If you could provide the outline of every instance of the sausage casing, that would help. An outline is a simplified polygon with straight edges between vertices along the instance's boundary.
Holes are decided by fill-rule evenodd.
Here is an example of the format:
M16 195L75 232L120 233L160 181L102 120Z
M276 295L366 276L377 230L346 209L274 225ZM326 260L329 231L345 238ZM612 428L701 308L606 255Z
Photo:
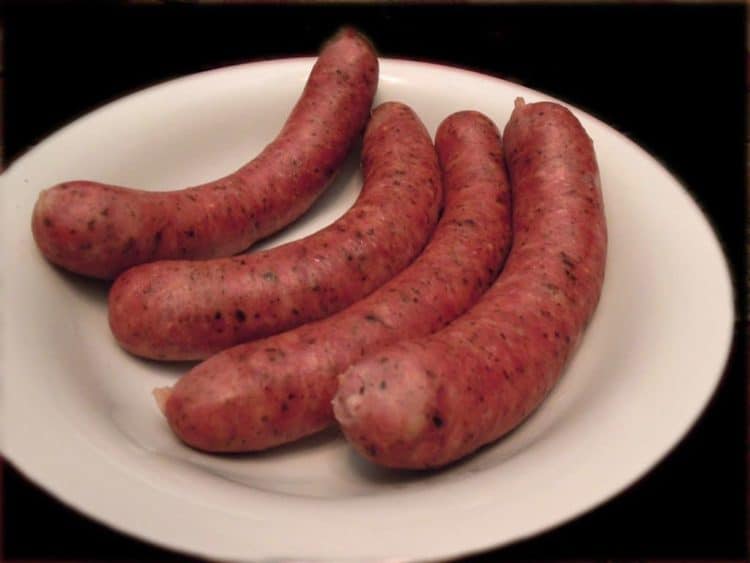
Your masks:
M257 157L232 174L208 183L180 190L156 192L86 181L64 182L41 192L32 214L32 232L38 247L49 261L73 272L97 278L111 279L132 265L163 259L200 259L233 255L292 222L307 210L329 184L365 125L378 83L378 58L369 42L351 28L344 28L323 47L300 97L279 134Z
M499 134L493 122L476 112L460 112L445 119L436 133L436 146L443 172L446 207L430 241L418 258L396 277L364 299L333 316L266 339L238 346L217 354L185 375L172 390L157 391L172 430L188 444L207 451L242 451L259 450L286 443L325 428L333 422L331 400L337 388L337 376L348 365L390 343L437 330L476 301L495 278L510 247L510 191L503 161Z
M437 158L429 133L410 107L396 102L387 102L376 107L365 131L362 158L364 184L360 195L350 210L332 224L309 236L269 250L235 257L202 261L164 261L141 265L128 270L115 281L109 294L109 321L113 333L122 346L132 353L149 358L174 360L201 359L237 344L271 335L332 314L370 293L408 265L423 248L435 226L443 201L442 186Z
M505 154L513 193L513 244L504 269L494 284L469 311L430 337L400 342L350 367L342 376L334 404L335 415L348 440L365 457L383 466L416 469L438 467L456 460L501 437L525 419L541 402L561 375L567 360L575 349L598 302L604 278L607 235L599 175L592 142L576 117L560 104L546 102L525 105L520 99L504 131Z

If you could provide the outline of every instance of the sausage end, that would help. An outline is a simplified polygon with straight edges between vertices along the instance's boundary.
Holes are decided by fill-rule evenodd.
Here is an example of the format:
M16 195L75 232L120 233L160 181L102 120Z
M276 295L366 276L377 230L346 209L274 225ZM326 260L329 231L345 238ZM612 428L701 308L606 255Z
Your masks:
M159 409L164 416L166 416L166 405L168 400L172 393L173 387L167 386L165 387L154 388L152 392L154 398Z

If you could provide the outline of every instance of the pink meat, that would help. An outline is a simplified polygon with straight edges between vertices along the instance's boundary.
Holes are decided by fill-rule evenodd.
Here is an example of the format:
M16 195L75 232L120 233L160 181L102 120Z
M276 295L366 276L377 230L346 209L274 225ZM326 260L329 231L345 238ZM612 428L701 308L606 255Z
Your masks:
M170 192L153 192L86 181L65 182L41 192L33 212L32 231L39 249L49 261L73 272L97 278L111 279L132 265L164 259L202 259L235 254L292 222L307 210L328 185L365 125L378 83L378 60L373 48L363 37L350 28L345 28L324 46L299 99L278 136L253 160L232 174L202 185Z
M574 351L597 304L603 283L606 252L606 226L598 171L593 145L582 126L570 111L555 103L525 104L519 100L503 135L513 195L513 245L503 272L473 308L440 331L426 338L399 342L353 365L342 376L334 404L334 413L345 434L359 453L376 463L391 467L420 469L444 466L499 438L522 422L542 401L563 372L566 362Z
M364 185L360 196L351 209L337 221L313 235L269 250L237 257L202 261L163 261L132 267L115 281L109 295L109 321L113 333L122 346L132 353L149 358L175 360L200 359L236 344L274 334L332 314L370 293L408 265L423 248L435 226L443 200L439 167L429 134L413 111L403 104L389 102L375 108L366 130L363 148Z
M374 293L334 316L266 339L231 348L210 358L180 379L166 399L164 390L160 396L170 427L186 443L201 450L227 452L259 450L286 443L320 430L334 423L331 400L337 388L337 375L352 363L392 342L433 332L465 310L487 289L502 265L510 244L510 190L506 176L498 130L490 120L475 112L460 112L447 118L437 131L436 146L443 170L445 210L426 249L410 266ZM394 124L404 134L407 124L397 120ZM427 153L432 149L425 146L418 150ZM383 148L390 143L383 137Z
M202 359L231 346L277 333L332 314L370 293L405 267L424 247L436 223L442 202L442 187L436 155L429 134L412 110L405 105L392 102L377 106L365 133L362 162L365 183L361 194L351 209L331 225L305 238L265 251L234 257L200 261L160 261L133 267L117 278L109 294L109 320L112 331L120 344L131 353L149 358L175 360Z

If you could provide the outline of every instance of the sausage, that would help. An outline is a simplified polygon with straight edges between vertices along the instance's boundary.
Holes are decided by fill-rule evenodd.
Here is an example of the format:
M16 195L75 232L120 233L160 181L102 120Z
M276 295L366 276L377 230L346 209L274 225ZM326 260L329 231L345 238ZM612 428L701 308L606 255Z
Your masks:
M305 238L265 251L234 257L200 261L163 261L140 265L130 269L117 278L109 294L109 320L113 335L127 351L147 358L177 360L201 359L221 350L246 341L274 334L329 315L372 292L409 264L424 247L437 221L444 200L439 165L431 137L418 117L407 105L388 101L374 110L365 132L362 159L364 185L361 194L351 209L331 225Z
M203 450L225 452L260 450L286 443L325 428L334 422L331 401L336 390L338 374L359 358L399 339L432 333L470 306L496 277L510 245L510 195L497 128L489 119L475 112L461 112L446 119L437 130L436 145L443 171L445 210L427 247L412 264L380 289L334 316L273 337L232 348L208 359L179 380L174 388L155 391L173 431L189 445Z
M519 99L504 132L505 153L513 194L513 244L503 271L494 284L468 312L429 337L399 342L352 366L341 376L333 412L348 441L367 459L389 468L422 469L444 466L503 436L527 417L538 406L553 386L573 353L598 302L604 278L607 235L599 175L593 145L582 125L567 108L552 102L528 104Z
M344 28L323 47L300 97L279 134L256 158L233 173L212 182L176 191L154 192L87 181L64 182L41 192L32 213L32 230L37 246L49 261L73 272L96 278L111 279L132 265L163 259L203 259L233 255L292 222L307 210L330 182L366 123L378 83L378 59L370 43L351 28Z

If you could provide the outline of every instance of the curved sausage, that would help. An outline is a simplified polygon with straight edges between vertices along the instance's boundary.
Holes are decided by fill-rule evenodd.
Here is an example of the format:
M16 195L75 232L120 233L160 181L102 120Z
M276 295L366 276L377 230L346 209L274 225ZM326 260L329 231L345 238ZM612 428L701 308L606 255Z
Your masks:
M320 430L333 422L331 400L337 388L337 375L353 362L398 339L432 333L470 306L491 283L502 264L510 244L510 195L497 128L486 117L474 112L462 112L451 116L441 124L436 136L436 146L443 169L446 204L444 212L425 251L406 269L374 293L334 316L273 337L229 349L209 359L184 376L173 389L155 391L173 431L189 445L208 451L241 451L260 450L291 441Z
M235 254L290 223L306 211L327 186L365 125L378 83L378 59L370 44L352 29L346 27L324 46L312 70L302 94L278 136L253 160L232 174L205 184L177 191L153 192L86 181L65 182L41 192L33 211L32 230L37 246L49 261L73 272L97 278L111 279L132 265L163 259L202 259Z
M131 268L119 277L112 286L109 298L109 321L113 333L122 346L133 354L150 358L175 360L200 359L239 343L277 333L329 315L370 293L408 265L423 248L435 226L443 200L439 166L431 138L421 121L407 105L389 101L375 109L365 131L362 160L364 187L353 207L333 224L305 238L265 251L235 257L202 261L160 261Z
M426 338L400 342L360 362L342 374L334 405L335 415L348 440L365 457L383 466L416 469L439 467L456 460L501 437L515 427L537 407L555 383L576 346L598 302L603 281L606 251L606 227L597 165L592 143L582 126L570 111L555 103L525 104L519 100L504 133L505 152L513 193L513 243L504 271L473 308L442 330Z

